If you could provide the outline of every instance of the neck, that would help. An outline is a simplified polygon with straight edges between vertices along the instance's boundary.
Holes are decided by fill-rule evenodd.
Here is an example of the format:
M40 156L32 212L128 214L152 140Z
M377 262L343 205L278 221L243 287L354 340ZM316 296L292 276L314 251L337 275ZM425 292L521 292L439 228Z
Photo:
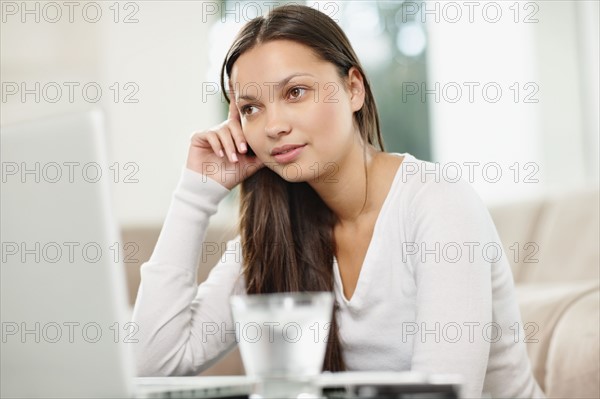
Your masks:
M377 150L370 145L367 144L365 160L361 143L357 141L343 158L339 160L333 173L326 173L309 183L325 203L333 212L336 216L340 225L357 223L363 216L367 215L374 207L372 195L370 195L373 179L373 171ZM367 176L369 180L369 188L367 184ZM365 164L367 174L365 176Z

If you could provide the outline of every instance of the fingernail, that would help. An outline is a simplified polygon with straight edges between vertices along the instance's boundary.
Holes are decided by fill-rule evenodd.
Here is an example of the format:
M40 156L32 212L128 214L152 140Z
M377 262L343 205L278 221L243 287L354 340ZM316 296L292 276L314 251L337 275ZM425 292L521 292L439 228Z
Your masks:
M221 158L224 157L225 154L224 154L223 150L220 150L219 153L219 155Z
M234 162L237 162L238 160L236 153L232 153L231 156Z
M240 145L240 148L242 152L246 152L247 151L247 147L245 143L243 141Z

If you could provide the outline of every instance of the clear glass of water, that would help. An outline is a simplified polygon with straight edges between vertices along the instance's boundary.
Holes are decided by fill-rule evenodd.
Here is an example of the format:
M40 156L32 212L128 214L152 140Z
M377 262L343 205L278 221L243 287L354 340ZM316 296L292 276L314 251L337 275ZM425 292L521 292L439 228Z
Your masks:
M319 396L313 381L322 371L333 311L333 292L299 292L297 293L283 293L233 296L230 300L237 338L242 359L247 374L258 382L253 397L270 398L306 398Z

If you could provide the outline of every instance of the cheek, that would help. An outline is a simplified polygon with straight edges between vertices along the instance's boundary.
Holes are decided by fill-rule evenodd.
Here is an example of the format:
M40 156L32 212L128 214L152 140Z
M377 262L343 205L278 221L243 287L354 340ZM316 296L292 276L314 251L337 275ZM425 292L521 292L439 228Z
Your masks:
M248 145L256 154L261 155L261 153L265 151L265 139L264 134L260 135L260 129L257 123L242 123L242 129L244 137Z
M321 143L320 150L336 150L336 148L328 148L329 145L340 145L348 140L349 136L352 132L352 113L343 98L330 96L328 97L323 97L320 101L313 104L313 109L306 113L306 117L302 119L302 123L308 132L314 132L311 136L315 143Z

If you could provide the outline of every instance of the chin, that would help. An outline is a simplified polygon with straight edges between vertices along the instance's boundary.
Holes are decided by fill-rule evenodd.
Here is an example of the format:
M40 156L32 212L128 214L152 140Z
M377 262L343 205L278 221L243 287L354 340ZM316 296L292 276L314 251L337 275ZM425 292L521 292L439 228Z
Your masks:
M295 162L283 165L278 165L272 170L276 173L283 179L288 182L292 183L296 183L305 182L311 180L313 171L309 170L305 170L306 168Z

